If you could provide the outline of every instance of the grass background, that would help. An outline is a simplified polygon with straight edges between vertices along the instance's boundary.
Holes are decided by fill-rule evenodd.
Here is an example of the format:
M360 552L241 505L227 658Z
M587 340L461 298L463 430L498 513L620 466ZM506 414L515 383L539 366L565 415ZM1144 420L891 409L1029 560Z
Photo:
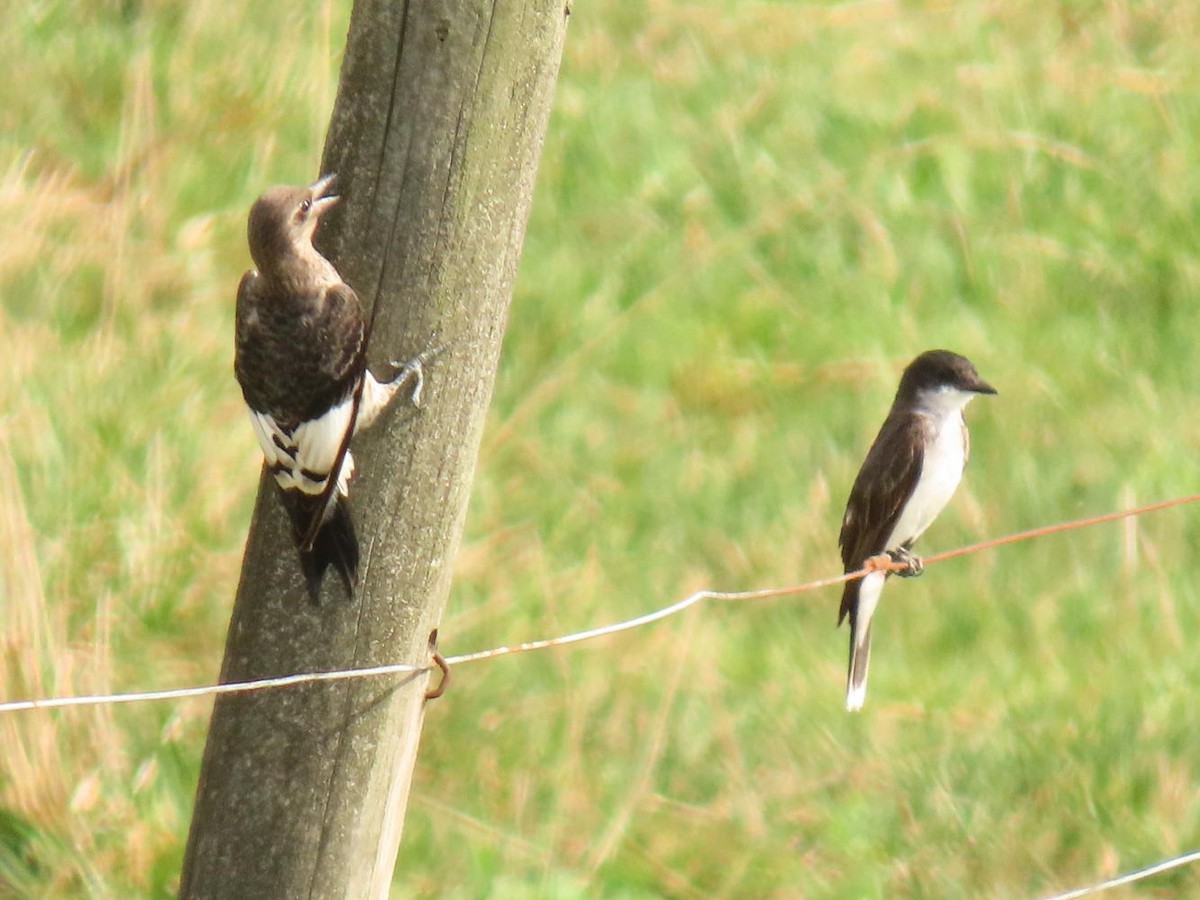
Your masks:
M1200 7L1184 0L796 3L576 1L499 378L442 641L450 653L549 635L640 613L701 587L735 589L791 583L837 572L836 534L846 493L907 360L940 345L968 354L1001 394L970 406L974 453L963 488L922 544L927 552L1030 526L1196 490L1200 174ZM462 669L448 698L430 707L397 874L397 897L1023 897L1081 884L1200 845L1196 512L1185 508L954 560L890 588L878 624L870 699L862 716L841 711L846 632L834 631L837 591L742 606L713 606L603 642ZM231 373L233 290L245 266L244 213L263 186L315 175L349 4L238 4L222 0L48 0L7 5L0 14L0 337L0 691L5 698L204 683L215 677L260 462ZM18 897L169 897L175 885L210 704L197 701L0 716L0 895ZM1158 876L1127 895L1183 896L1200 891L1200 869Z

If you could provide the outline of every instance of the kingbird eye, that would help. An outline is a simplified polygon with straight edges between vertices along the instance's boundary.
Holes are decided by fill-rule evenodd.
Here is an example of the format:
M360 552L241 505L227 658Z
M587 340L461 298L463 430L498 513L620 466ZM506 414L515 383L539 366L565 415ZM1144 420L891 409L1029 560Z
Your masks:
M301 216L306 216L311 209L312 205L312 201L309 199L304 199L299 206L299 212Z

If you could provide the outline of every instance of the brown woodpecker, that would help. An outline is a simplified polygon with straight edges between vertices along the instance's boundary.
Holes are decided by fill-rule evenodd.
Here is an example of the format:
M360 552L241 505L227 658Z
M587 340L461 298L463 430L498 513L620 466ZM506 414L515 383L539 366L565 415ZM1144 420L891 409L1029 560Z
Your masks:
M243 275L237 293L235 370L258 441L291 519L309 593L315 602L324 572L332 564L353 596L360 553L347 501L354 464L348 443L357 431L371 424L410 378L414 380L411 401L419 407L424 367L432 352L395 367L393 379L380 383L367 368L366 349L369 328L358 298L330 262L313 247L312 238L321 216L340 199L328 192L336 176L328 175L306 187L276 186L262 194L249 211L248 244L255 267Z

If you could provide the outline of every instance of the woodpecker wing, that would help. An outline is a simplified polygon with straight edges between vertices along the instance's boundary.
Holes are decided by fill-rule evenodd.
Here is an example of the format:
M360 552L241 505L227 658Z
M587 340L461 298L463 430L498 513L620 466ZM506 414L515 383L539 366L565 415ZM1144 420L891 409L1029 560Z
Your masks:
M345 494L353 465L348 449L361 396L366 339L361 306L352 289L340 282L300 296L271 291L253 269L244 276L238 290L235 369L265 461L282 489L305 494L305 503L291 505L300 550L310 551L317 531L331 511L336 493Z
M319 438L321 451L333 450L329 473L337 472L337 477L328 476L323 484L311 521L303 532L298 534L298 542L301 550L306 552L312 549L327 515L337 501L338 496L348 497L348 482L354 470L353 458L349 450L349 445L354 433L358 413L362 398L364 378L360 377L350 397L337 409L338 417ZM329 443L338 433L340 428L340 436L336 444Z
M343 348L338 363L330 374L336 377L348 365L354 374L353 386L349 396L339 408L343 410L336 423L332 423L325 433L312 441L314 449L324 453L333 450L330 467L326 471L338 476L328 478L322 492L321 503L307 529L300 537L299 545L303 552L312 549L325 518L336 502L338 495L348 496L348 481L354 470L349 444L355 432L367 374L366 353L372 322L364 322L361 304L352 288L344 283L339 283L327 291L327 300L335 315L343 319L353 318L357 323L356 332L343 335ZM335 446L331 441L341 431Z

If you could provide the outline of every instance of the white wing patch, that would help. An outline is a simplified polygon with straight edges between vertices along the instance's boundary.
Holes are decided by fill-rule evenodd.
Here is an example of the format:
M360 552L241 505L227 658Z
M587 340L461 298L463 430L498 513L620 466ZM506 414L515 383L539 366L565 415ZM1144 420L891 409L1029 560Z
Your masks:
M303 472L322 475L322 484L332 469L339 451L349 429L353 408L353 399L349 397L340 404L332 408L319 418L302 423L295 431L293 438L297 448L296 463Z
M319 418L302 423L291 431L281 428L269 414L249 410L250 419L267 464L280 487L286 490L298 490L308 495L317 496L324 490L338 452L349 428L354 398L348 397ZM393 399L396 393L409 379L402 374L391 382L380 384L368 370L365 375L359 411L355 423L355 432L370 425ZM351 453L347 450L338 473L337 493L347 497L349 482L354 472L354 461ZM417 367L418 390L420 383L420 371Z
M350 424L354 400L349 397L319 418L302 423L290 433L278 425L270 415L250 410L250 419L266 461L280 487L286 490L294 489L310 495L318 495L324 490L337 455ZM348 495L348 484L354 470L353 456L347 450L338 474L338 493Z
M290 437L278 427L270 416L264 413L259 413L247 407L252 426L268 467L275 468L286 461L290 464L294 462L289 455L285 455L284 447L290 446ZM273 438L277 438L281 444L277 444Z

